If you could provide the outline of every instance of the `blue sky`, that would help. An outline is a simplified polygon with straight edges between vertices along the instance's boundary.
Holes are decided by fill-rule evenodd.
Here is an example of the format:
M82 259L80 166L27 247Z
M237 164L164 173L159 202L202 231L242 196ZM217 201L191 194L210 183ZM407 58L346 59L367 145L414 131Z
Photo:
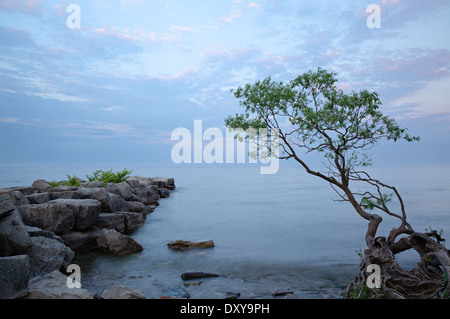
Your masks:
M340 87L347 90L367 89L379 92L383 105L383 111L394 117L414 135L422 136L421 142L413 144L402 143L381 145L374 150L376 164L447 165L450 161L450 19L450 2L446 0L319 1L259 0L203 0L175 1L151 0L93 1L7 0L0 3L0 164L64 164L122 165L171 164L171 132L179 126L193 130L194 119L202 119L204 127L223 127L225 117L241 111L238 102L230 93L230 89L270 76L277 80L287 81L306 71L320 67L338 73ZM372 3L381 7L381 28L368 28L366 23L369 13L365 10ZM65 11L70 4L77 4L81 10L81 29L68 28L66 21L71 13Z

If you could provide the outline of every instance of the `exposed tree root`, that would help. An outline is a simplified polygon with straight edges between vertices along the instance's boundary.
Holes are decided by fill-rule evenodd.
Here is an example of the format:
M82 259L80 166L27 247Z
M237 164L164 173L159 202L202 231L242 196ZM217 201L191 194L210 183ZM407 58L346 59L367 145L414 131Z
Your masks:
M428 233L414 233L389 246L388 245L385 237L378 237L373 240L364 252L364 256L360 266L360 270L358 274L348 287L346 293L345 297L350 299L359 298L392 299L407 299L450 298L450 287L449 283L450 265L450 252L438 241L431 239L432 234ZM397 263L394 254L409 249L413 249L418 252L420 259L416 267L411 270L407 271L401 268ZM377 273L368 272L369 265L376 265L380 267L378 287L369 288L377 283L375 280Z

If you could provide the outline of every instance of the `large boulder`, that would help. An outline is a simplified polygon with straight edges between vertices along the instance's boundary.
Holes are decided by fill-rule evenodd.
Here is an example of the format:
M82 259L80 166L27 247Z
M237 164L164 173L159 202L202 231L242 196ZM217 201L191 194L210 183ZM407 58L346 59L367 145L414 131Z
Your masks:
M0 257L10 256L17 255L26 254L27 249L31 246L31 242L29 234L27 232L26 228L18 211L15 209L10 212L6 214L1 215L0 220Z
M7 193L0 194L0 218L3 216L8 214L15 209L14 204L10 195L9 192L5 192Z
M97 249L97 239L99 235L101 230L96 227L91 227L90 229L82 231L69 231L61 235L63 243L71 249L76 252L84 252L92 250Z
M40 179L35 181L34 181L32 185L30 186L37 188L40 193L46 192L53 188L52 187L46 180Z
M75 219L72 211L68 209L61 209L60 205L46 203L44 204L36 204L22 205L17 207L18 211L19 211L24 223L29 226L32 226L51 231L56 234L61 234L70 230L74 227L74 223Z
M118 212L118 214L120 214L124 217L124 221L125 231L129 231L135 228L144 224L146 218L144 214L132 212Z
M114 230L103 229L100 233L97 239L97 244L100 249L104 251L119 255L129 254L142 251L143 247L133 239Z
M0 299L12 299L19 298L25 296L28 292L29 268L29 257L26 255L18 255L16 256L4 257L0 257Z
M68 247L57 240L40 236L31 238L32 245L28 251L30 266L30 277L33 277L44 274L67 267L70 263L74 256L74 252Z
M125 229L124 215L119 213L101 213L95 223L95 226L101 229L113 229L119 232L123 232Z
M105 290L102 294L101 297L103 299L146 299L146 298L143 292L139 290L134 289L130 287L119 284L115 284L109 290Z
M93 226L99 215L101 211L101 204L99 201L91 199L57 199L49 202L48 204L57 206L60 212L72 212L74 217L74 221L73 230L84 230L89 228Z
M24 194L19 191L11 191L11 198L13 202L14 205L17 206L29 204L31 203L29 201Z
M88 290L81 288L71 288L67 285L68 277L59 271L55 270L47 274L40 276L34 278L29 281L29 292L25 299L93 299L92 294Z

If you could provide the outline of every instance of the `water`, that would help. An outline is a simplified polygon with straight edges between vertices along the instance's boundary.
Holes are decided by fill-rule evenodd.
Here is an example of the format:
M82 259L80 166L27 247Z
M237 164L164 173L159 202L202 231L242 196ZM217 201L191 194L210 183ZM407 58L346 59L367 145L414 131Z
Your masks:
M99 294L115 283L121 283L143 291L148 298L159 298L165 289L172 285L182 285L195 298L224 298L228 292L239 292L242 298L272 298L272 292L278 289L290 289L300 298L338 298L357 272L360 259L355 251L365 247L364 240L367 223L353 211L349 204L332 201L338 197L327 183L305 173L298 166L282 167L276 175L260 175L258 166L192 166L126 168L133 169L133 175L174 177L177 188L168 199L162 199L154 213L148 215L145 224L129 234L145 248L142 252L127 256L116 256L95 252L80 255L73 261L81 266L83 287ZM370 169L381 180L396 186L405 201L409 221L416 230L421 231L430 226L444 230L444 237L450 233L449 209L450 205L450 167L429 167L385 168ZM19 168L0 168L0 187L31 184L35 179L60 180L67 174L83 177L97 169L85 167L71 168L23 167ZM167 243L179 239L195 241L213 239L216 247L204 250L174 251L167 247ZM220 277L183 282L180 274L192 271L216 272ZM398 254L399 263L406 268L414 266L418 259L414 251ZM385 234L398 223L386 216L378 234Z

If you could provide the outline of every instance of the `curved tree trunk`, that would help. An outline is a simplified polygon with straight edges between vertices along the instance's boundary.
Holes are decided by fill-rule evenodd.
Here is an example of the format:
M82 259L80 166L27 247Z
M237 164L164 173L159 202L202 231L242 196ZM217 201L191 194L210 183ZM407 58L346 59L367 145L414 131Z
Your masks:
M345 297L350 299L357 298L390 298L400 299L423 298L450 298L450 287L449 283L450 267L450 253L440 242L432 239L435 234L414 232L410 235L401 239L396 243L388 245L385 237L377 237L367 243L369 248L365 250L358 274L347 288ZM420 260L414 269L407 271L399 266L395 258L395 254L412 248L420 255ZM379 267L379 277L376 272L372 273L374 267L369 265L375 265ZM376 283L375 278L379 278L377 287L373 287Z

